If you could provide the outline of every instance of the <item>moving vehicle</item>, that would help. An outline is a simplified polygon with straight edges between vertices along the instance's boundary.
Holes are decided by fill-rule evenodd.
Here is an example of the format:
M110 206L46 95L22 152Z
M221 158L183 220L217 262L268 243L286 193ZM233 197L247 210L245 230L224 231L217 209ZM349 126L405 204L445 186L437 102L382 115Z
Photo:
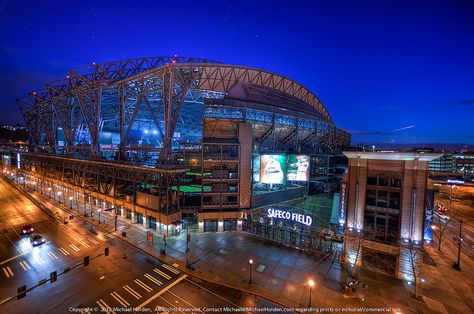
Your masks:
M33 246L37 246L42 244L45 243L45 239L40 235L39 234L35 234L30 237L30 242Z
M30 234L34 232L34 228L30 225L32 224L24 224L22 228L22 232L21 230L22 235Z

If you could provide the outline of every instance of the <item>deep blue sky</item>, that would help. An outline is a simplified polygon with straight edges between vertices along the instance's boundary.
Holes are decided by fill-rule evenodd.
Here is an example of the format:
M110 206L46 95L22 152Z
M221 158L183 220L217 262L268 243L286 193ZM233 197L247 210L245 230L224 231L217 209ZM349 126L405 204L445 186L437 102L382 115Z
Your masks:
M197 56L234 64L253 66L286 75L311 89L326 106L337 125L353 132L353 143L364 142L427 143L431 142L474 143L474 1L242 1L47 1L0 0L0 123L24 123L14 100L43 86L44 82L64 78L68 69L101 62L137 57L167 55Z

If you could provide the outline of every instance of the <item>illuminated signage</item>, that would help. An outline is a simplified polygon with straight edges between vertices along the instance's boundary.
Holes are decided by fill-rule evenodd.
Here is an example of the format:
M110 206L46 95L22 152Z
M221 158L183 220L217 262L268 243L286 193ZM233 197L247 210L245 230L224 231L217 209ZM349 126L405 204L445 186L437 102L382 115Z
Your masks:
M278 218L282 219L295 221L309 226L312 224L312 217L310 216L296 213L280 210L276 210L272 208L268 208L268 217L271 218Z
M343 225L345 222L345 217L346 199L346 192L347 186L344 182L343 184L341 184L340 203L340 207L339 224Z
M460 180L448 179L447 181L448 183L457 184L463 184L466 182L462 180Z

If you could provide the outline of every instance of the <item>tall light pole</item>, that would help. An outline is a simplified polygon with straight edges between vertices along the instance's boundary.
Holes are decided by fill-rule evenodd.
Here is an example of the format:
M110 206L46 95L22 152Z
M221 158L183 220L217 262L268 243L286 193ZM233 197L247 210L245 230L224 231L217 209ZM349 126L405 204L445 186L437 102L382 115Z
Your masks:
M51 189L52 191L51 187L48 187L47 191L48 189L48 196L51 200Z
M311 307L312 293L312 288L315 284L315 283L311 278L308 282L309 288L309 303L308 307L310 308Z
M461 258L460 260L461 254L461 246L463 241L462 234L462 229L463 223L465 223L470 221L473 219L471 219L467 221L463 221L462 219L460 220L459 235L457 241L458 248L457 261L458 262L454 262L452 265L453 268L459 271L461 271L461 265L460 267Z
M71 196L69 197L70 203L70 209L72 209L73 201L73 197Z
M253 259L249 259L248 263L249 267L249 284L252 284L252 275L253 263Z
M101 209L99 207L98 212L98 217L99 225L101 223L100 218Z

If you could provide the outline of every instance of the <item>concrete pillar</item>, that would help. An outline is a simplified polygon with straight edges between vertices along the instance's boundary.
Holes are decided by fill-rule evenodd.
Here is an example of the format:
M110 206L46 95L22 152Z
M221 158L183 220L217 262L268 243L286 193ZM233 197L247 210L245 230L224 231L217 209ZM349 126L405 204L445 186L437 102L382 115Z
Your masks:
M143 222L142 222L144 227L147 228L147 217L145 216L143 216Z
M237 220L237 226L236 231L242 231L242 220Z
M216 231L221 232L225 231L224 230L223 226L223 222L224 221L220 220L218 222L218 230Z

